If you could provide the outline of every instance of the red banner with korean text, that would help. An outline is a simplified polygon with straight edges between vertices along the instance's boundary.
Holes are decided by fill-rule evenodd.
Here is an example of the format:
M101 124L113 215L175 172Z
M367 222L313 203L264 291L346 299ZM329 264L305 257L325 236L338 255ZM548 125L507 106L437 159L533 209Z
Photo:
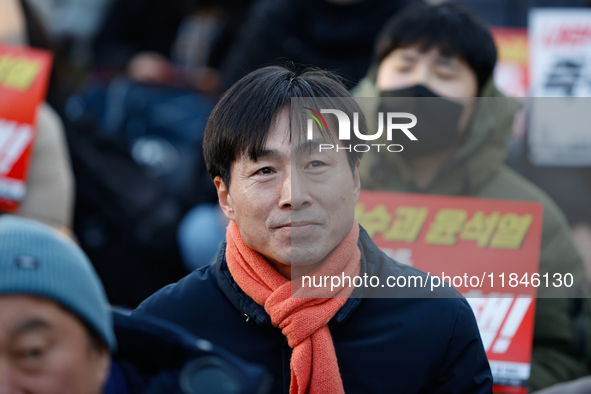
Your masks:
M358 221L382 250L397 261L416 267L449 283L467 298L474 311L493 374L496 393L526 393L530 370L533 333L536 289L545 279L538 274L541 239L543 206L539 203L531 202L420 194L362 191L355 212Z
M36 136L35 119L38 106L45 98L52 62L52 56L50 52L24 47L15 47L2 44L0 48L0 211L16 212L26 193L26 187L27 173L32 152L33 143Z

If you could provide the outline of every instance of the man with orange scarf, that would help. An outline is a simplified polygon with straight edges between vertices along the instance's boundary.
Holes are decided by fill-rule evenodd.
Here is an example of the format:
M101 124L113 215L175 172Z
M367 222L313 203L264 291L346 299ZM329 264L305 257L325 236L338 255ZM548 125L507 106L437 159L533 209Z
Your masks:
M273 374L273 391L294 394L389 393L492 393L492 377L473 314L467 302L452 288L440 288L433 292L429 288L395 289L372 285L367 278L376 278L384 284L387 277L418 277L427 281L427 275L416 269L397 263L381 252L355 220L354 211L360 188L358 168L362 155L353 149L320 149L358 140L338 141L335 125L320 115L320 108L338 108L352 119L362 112L340 82L329 73L316 70L297 73L282 67L267 67L251 73L238 82L223 96L211 115L204 135L204 152L209 171L217 188L220 206L230 221L225 241L215 262L193 272L177 283L165 287L142 303L134 313L153 315L179 324L193 333L228 349L246 360L263 365ZM364 115L358 115L358 130L367 135ZM306 119L319 120L308 122L308 139L304 138ZM335 277L343 278L341 285L333 286ZM297 106L301 102L313 103L306 107Z

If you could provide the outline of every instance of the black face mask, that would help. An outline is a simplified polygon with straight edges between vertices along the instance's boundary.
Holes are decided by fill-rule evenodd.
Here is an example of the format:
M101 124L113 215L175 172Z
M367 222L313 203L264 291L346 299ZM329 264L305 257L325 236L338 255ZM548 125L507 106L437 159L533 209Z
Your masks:
M442 151L454 145L460 139L459 123L464 107L460 104L441 97L433 92L423 85L417 85L403 89L380 91L381 100L378 111L383 113L392 112L409 112L417 117L417 125L408 130L417 137L417 141L408 140L402 144L404 148L400 154L406 158L411 158L431 155ZM439 98L437 99L423 99L425 98Z

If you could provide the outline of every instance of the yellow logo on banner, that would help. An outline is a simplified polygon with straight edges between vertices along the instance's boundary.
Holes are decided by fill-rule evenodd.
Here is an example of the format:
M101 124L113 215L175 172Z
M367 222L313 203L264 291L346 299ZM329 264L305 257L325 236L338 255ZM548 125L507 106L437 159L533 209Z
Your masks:
M0 56L0 86L9 89L21 91L25 91L29 89L41 71L41 66L40 62L21 57L16 57L9 55Z

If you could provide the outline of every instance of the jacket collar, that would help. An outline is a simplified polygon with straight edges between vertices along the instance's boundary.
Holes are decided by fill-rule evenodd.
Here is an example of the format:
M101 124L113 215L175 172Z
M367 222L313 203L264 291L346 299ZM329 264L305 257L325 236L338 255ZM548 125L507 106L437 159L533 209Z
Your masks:
M267 326L272 325L271 319L263 307L258 304L239 287L232 276L229 270L226 259L226 242L224 242L220 249L217 259L210 268L219 287L234 306L238 310L245 315L245 319L249 319L258 325ZM358 243L361 254L361 265L360 276L366 274L369 276L374 275L376 268L374 264L377 247L373 242L365 230L360 225L360 233ZM359 287L354 290L351 296L330 322L339 324L347 320L360 305L363 297L363 288Z
M111 359L111 366L109 376L106 384L103 391L103 394L129 394L127 384L122 370L117 361Z

